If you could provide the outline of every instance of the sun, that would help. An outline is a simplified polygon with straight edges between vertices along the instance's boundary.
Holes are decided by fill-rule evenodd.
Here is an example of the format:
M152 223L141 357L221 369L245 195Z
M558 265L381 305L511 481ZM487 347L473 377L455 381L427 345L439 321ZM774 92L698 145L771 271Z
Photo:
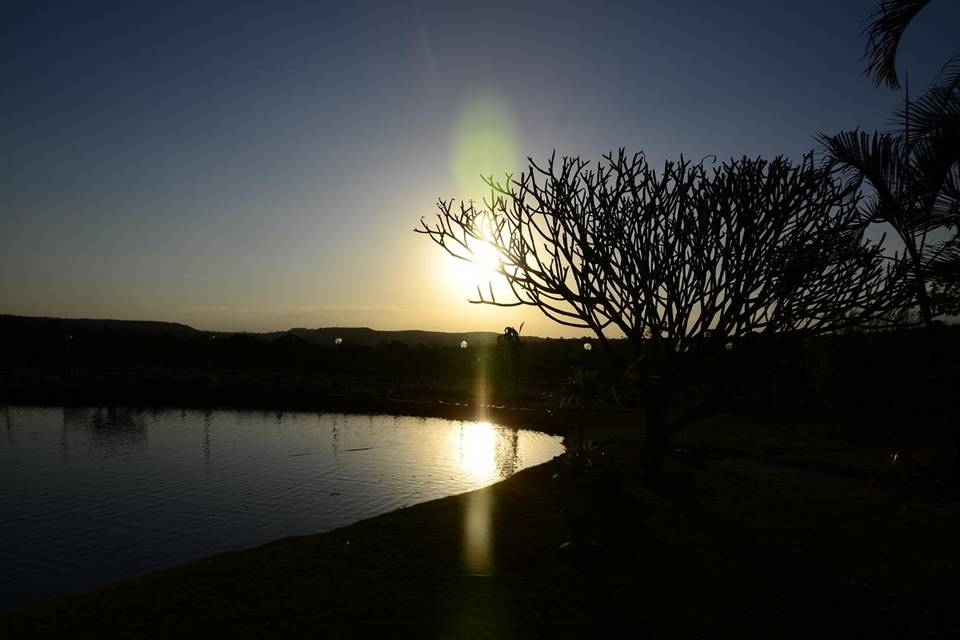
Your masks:
M469 261L448 256L449 272L451 283L455 288L469 294L475 294L478 287L485 292L490 283L495 283L502 278L501 271L503 264L499 250L489 241L483 240L474 242L470 247Z
M493 279L497 274L501 264L500 254L495 246L490 241L482 241L472 248L473 252L475 270L478 276L482 277L488 280Z

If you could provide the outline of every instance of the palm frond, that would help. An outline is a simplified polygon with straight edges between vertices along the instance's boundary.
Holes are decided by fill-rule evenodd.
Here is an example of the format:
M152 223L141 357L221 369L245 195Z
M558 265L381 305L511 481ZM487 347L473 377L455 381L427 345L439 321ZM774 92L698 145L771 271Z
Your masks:
M960 234L960 166L955 165L946 177L934 206L935 215L946 225L951 226L956 232Z
M960 127L953 126L936 129L911 144L908 155L911 169L913 195L917 207L928 215L929 221L933 226L940 226L956 219L956 200L950 196L955 196L956 189L958 164L960 160Z
M931 0L884 0L871 16L871 22L865 32L867 36L867 44L865 56L868 62L865 72L877 85L886 84L894 89L900 87L896 69L896 55L898 46L907 27L916 14L928 4Z
M852 178L865 180L876 194L876 204L870 211L871 221L879 222L886 221L897 227L903 208L904 194L908 191L910 168L905 155L901 139L894 135L878 133L870 134L856 130L831 135L819 134L818 139L827 153L827 166L829 170Z
M928 273L935 277L952 280L960 281L960 237L954 237L949 241L945 242L930 256L928 261L924 264Z
M960 313L960 236L956 236L939 247L935 254L924 266L928 275L931 287L930 296L938 314L955 314Z
M946 62L932 82L932 86L941 88L946 91L953 91L960 90L960 54L955 55Z
M906 131L909 122L909 135L911 142L922 139L933 131L942 130L960 131L960 56L955 56L943 68L928 90L918 98L895 108L892 122L899 131Z

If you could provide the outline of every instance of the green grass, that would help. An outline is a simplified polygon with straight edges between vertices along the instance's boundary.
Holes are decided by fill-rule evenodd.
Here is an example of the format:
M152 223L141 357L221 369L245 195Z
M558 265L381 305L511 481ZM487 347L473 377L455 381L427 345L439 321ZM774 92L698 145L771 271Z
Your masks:
M220 555L88 592L64 597L0 618L0 637L43 635L70 637L329 637L568 638L601 637L707 638L956 637L960 630L956 598L960 507L945 498L902 501L894 491L879 491L866 498L857 473L841 474L761 463L750 454L773 454L795 444L803 452L833 451L831 465L842 466L839 444L783 426L762 437L753 429L722 421L712 427L730 433L727 439L703 427L687 436L730 454L724 459L670 460L670 484L655 492L644 486L638 474L638 433L613 424L590 429L587 437L607 448L609 461L623 472L624 492L594 520L593 537L601 551L581 559L557 550L568 537L563 518L559 460L529 469L487 489L414 506L320 535L286 539L262 547ZM480 576L470 560L470 531L489 531L489 564Z

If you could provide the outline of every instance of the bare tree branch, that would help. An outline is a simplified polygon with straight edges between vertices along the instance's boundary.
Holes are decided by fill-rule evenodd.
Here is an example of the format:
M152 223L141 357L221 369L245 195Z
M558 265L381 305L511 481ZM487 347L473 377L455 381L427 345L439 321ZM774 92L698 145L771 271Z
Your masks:
M605 343L610 335L623 334L634 347L634 367L658 405L666 405L678 384L696 375L700 361L735 339L787 332L822 333L886 319L902 304L900 288L894 278L900 263L886 264L880 243L865 240L858 184L841 184L808 156L798 165L779 157L771 161L745 158L707 166L684 159L666 162L659 172L650 167L642 154L628 155L622 150L594 164L575 158L551 156L543 166L532 161L519 178L486 182L493 193L482 209L470 203L441 200L435 222L422 219L419 231L458 258L473 259L479 245L493 245L499 258L498 270L513 297L508 302L496 298L492 284L485 294L479 287L476 302L500 305L530 305L560 324L592 330Z

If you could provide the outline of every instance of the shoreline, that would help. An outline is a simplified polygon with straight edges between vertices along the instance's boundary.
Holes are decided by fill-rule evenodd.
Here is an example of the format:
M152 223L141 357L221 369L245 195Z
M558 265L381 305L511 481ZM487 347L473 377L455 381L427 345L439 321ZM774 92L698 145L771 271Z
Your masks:
M117 406L153 408L164 410L184 409L199 410L227 410L314 413L340 413L360 415L394 415L464 421L487 421L510 428L535 430L549 435L566 436L570 428L569 420L543 409L486 405L478 405L385 398L381 399L345 396L321 396L306 398L261 399L257 398L193 398L181 397L167 401L160 401L150 395L106 394L92 397L69 394L52 394L45 392L11 396L0 394L0 405L28 407L72 407Z
M531 465L550 460L564 452L561 437L538 432L428 418L406 418L290 412L284 414L255 410L175 410L124 407L71 409L61 406L51 407L7 405L8 442L15 446L7 453L0 444L0 459L30 463L13 467L24 471L25 482L0 501L11 509L8 554L11 583L1 588L0 613L12 612L46 600L196 560L214 553L260 546L285 537L323 533L404 507L484 487ZM109 459L119 452L122 466L112 466L105 482L84 482L92 466L103 468L104 452ZM472 443L489 455L490 468L477 469L469 455L464 463L463 448ZM128 465L129 441L116 442L116 424L139 443ZM192 434L204 424L203 445L192 451ZM53 451L52 456L24 458L16 453L42 450ZM55 546L32 546L30 539L59 540ZM42 490L48 488L67 492L53 501ZM209 458L211 424L220 429L213 433L214 462ZM224 483L244 485L239 491L224 492ZM459 433L460 453L457 457L456 443L448 437ZM349 452L379 449L360 458ZM258 491L265 484L283 491ZM98 508L107 495L112 501L106 508ZM122 555L123 561L114 561L111 549ZM501 463L500 455L512 455L511 461ZM174 503L174 509L160 507L159 503ZM104 435L113 432L113 439L108 445ZM124 489L127 484L148 489ZM91 534L91 520L99 522ZM60 574L71 567L68 579ZM194 468L187 462L193 453Z
M950 499L915 501L904 511L894 485L877 484L868 500L856 478L783 466L740 464L734 459L669 460L670 485L655 491L643 485L638 466L640 447L610 430L604 443L608 462L623 473L623 490L607 497L590 523L591 548L580 555L560 551L570 536L563 513L570 495L557 473L564 467L560 458L526 469L484 488L403 508L324 533L282 539L261 546L223 553L83 592L69 594L0 615L0 639L27 637L191 637L290 638L327 636L341 638L392 637L401 629L411 637L501 638L514 637L588 638L621 637L624 628L637 636L665 638L720 637L840 638L845 637L948 637L960 624L950 585L955 581L955 565L943 562L954 552L960 512ZM845 466L855 462L854 453L844 454Z
M40 373L26 376L24 380L0 377L0 404L27 406L120 406L183 409L227 409L399 415L466 421L488 421L513 428L534 430L565 437L576 424L570 413L552 410L544 398L524 398L484 403L442 399L426 399L429 389L424 389L414 397L398 397L388 388L357 390L346 388L331 389L329 380L298 379L289 384L274 383L269 375L247 374L232 377L202 376L182 377L147 376L135 379L112 379L95 373L67 380L61 374L44 376ZM622 408L605 406L594 413L623 424L638 420L638 413Z
M490 554L491 539L504 533L503 527L484 532L490 539L470 542L470 533L462 529L480 504L487 517L502 515L504 494L514 499L535 485L539 494L545 486L554 494L540 504L540 512L560 517L559 497L552 476L559 462L555 458L480 489L412 505L325 532L302 536L286 537L261 545L219 553L86 590L60 595L14 610L0 612L0 638L60 636L83 638L131 634L146 637L192 636L203 630L216 635L301 637L301 624L273 617L284 609L277 595L260 591L267 577L289 597L289 587L278 586L290 580L303 587L303 562L324 568L320 574L332 579L313 582L328 605L343 606L343 596L352 603L340 613L347 617L337 622L321 613L320 619L335 628L337 637L365 637L384 628L384 622L361 615L355 608L373 610L364 588L348 589L351 582L356 588L357 570L389 573L392 583L414 581L422 588L436 589L435 578L448 569L465 587L478 586L484 591L499 580L501 571L511 573L518 558L500 543L500 553ZM368 546L378 555L395 543L414 556L431 555L438 545L444 547L445 568L421 558L403 558L396 562L403 570L374 562L376 556L356 557ZM560 523L539 519L546 535L539 552L551 555L563 541ZM251 628L250 600L262 605L264 596L271 603L259 612ZM392 610L410 623L424 621L410 611ZM402 535L395 539L395 527L416 529L417 537ZM478 609L470 626L486 626ZM312 619L316 610L303 610ZM251 572L261 574L251 583ZM476 602L463 602L465 606L476 607ZM411 605L400 591L400 599ZM436 525L424 528L424 521ZM314 635L318 628L302 635Z

